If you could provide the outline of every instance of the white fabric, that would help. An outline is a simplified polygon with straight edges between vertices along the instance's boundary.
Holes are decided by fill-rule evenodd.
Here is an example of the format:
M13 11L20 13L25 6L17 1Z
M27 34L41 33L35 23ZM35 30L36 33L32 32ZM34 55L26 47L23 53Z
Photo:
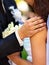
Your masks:
M10 11L11 9L11 13L13 17L15 20L15 22L19 21L17 22L22 21L22 17L21 13L18 8L14 8L14 6L10 6L9 9Z
M17 65L15 63L10 60L8 60L8 63L11 65Z
M48 29L47 38L47 57L46 55L47 59L47 65L49 65L49 17L48 15L47 25Z
M15 29L15 33L20 45L21 46L23 46L23 42L20 38L20 37L18 33L18 26L16 24ZM17 29L17 30L16 31L16 29Z
M24 41L24 47L27 52L28 56L27 55L27 60L32 61L32 57L31 50L30 39L29 38L25 38Z

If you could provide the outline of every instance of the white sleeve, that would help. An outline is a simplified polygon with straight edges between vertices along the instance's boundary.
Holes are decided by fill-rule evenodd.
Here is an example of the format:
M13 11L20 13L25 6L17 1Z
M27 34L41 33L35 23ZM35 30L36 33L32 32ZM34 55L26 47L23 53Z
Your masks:
M19 34L18 33L18 26L16 24L15 29L15 34L17 38L20 45L21 46L23 46L23 42L20 38Z

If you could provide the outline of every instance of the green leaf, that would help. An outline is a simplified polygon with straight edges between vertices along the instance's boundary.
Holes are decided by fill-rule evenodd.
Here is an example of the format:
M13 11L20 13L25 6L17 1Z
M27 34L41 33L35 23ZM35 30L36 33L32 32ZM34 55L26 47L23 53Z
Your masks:
M28 55L25 49L23 49L22 53L21 51L22 58L26 60Z

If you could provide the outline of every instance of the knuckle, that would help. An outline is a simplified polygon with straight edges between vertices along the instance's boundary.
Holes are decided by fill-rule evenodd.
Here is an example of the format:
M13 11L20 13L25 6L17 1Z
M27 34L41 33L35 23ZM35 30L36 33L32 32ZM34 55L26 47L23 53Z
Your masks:
M45 20L42 19L38 20L38 23L45 22L43 21Z
M43 24L39 24L38 27L41 27L42 25Z
M38 29L34 32L36 33L40 30Z
M45 23L41 23L40 26L43 26L44 24Z
M40 26L41 25L37 25L36 27L35 25L35 28L39 28Z

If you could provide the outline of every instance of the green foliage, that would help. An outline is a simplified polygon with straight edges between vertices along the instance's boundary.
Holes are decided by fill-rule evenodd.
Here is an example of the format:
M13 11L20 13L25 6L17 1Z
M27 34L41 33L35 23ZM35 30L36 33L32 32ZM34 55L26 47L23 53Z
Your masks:
M22 58L26 60L28 55L25 49L23 49L22 53L21 51Z

